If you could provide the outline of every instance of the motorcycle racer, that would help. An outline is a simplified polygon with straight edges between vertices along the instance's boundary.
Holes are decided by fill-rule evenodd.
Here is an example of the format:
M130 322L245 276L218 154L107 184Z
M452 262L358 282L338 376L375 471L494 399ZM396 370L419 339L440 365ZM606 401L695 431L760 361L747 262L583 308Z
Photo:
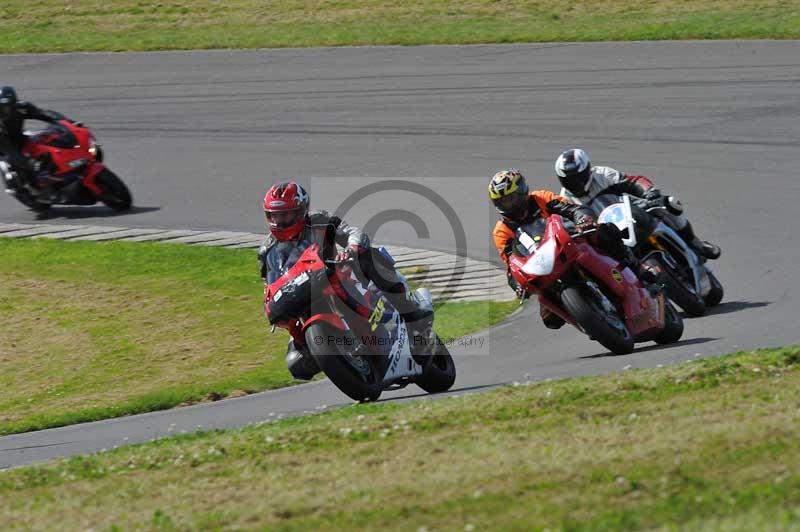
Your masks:
M20 178L22 182L32 193L37 194L48 185L47 179L37 179L36 173L40 170L36 161L31 160L20 152L26 139L23 133L24 121L30 119L53 123L66 119L62 114L53 111L41 109L29 102L19 101L15 89L10 86L1 86L0 91L0 157L6 160Z
M267 225L270 233L258 251L261 278L266 282L269 274L268 255L273 246L283 243L300 245L305 242L318 244L323 251L324 258L339 261L353 261L354 269L376 285L400 314L409 327L411 334L427 338L432 322L433 312L422 307L403 278L384 255L371 247L369 236L360 229L323 210L309 211L310 195L299 183L288 181L271 186L264 197L263 206ZM299 349L291 339L287 351L286 362L291 374L297 379L309 379L320 370L306 349ZM341 247L341 251L335 252L337 244ZM425 345L422 341L413 345Z
M555 163L555 171L562 186L560 194L572 202L588 206L597 214L610 204L617 202L617 197L625 193L654 202L664 201L660 191L648 177L643 175L627 175L611 167L593 166L587 153L582 149L568 149L561 153ZM697 254L708 259L718 259L721 253L721 247L700 239L696 236L692 226L684 215L678 215L667 212L663 214L664 221L674 229ZM610 195L611 199L603 196Z
M623 244L621 231L612 224L601 224L596 226L596 219L592 210L585 206L570 202L565 197L559 196L548 190L537 190L530 192L524 175L518 170L511 168L497 172L491 179L488 188L490 199L501 216L493 230L494 243L501 258L507 267L516 236L516 229L522 225L533 222L539 217L547 218L554 213L574 222L579 231L596 227L597 231L591 236L591 243L648 282L655 281L654 276L649 270L641 269L629 250ZM562 318L540 306L540 315L546 327L557 330L566 323ZM521 299L527 298L528 294L511 275L507 268L508 283Z

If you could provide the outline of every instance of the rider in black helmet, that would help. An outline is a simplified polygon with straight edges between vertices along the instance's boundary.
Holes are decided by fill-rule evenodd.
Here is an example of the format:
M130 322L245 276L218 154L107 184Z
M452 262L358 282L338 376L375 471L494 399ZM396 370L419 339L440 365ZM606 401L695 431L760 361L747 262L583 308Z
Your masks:
M36 168L36 164L20 152L26 140L23 131L24 120L31 119L53 123L66 118L62 115L53 111L41 109L29 102L19 101L15 89L10 86L0 86L0 157L9 163L12 168L16 172L24 186L34 193L39 192L34 172Z

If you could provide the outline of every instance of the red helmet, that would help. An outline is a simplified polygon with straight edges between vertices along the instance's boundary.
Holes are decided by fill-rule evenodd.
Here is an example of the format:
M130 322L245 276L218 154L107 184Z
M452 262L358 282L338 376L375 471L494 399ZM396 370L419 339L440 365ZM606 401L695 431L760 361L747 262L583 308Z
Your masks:
M289 181L272 186L265 195L263 205L268 227L273 236L279 241L285 241L297 238L304 229L310 201L310 197L304 188L296 182Z

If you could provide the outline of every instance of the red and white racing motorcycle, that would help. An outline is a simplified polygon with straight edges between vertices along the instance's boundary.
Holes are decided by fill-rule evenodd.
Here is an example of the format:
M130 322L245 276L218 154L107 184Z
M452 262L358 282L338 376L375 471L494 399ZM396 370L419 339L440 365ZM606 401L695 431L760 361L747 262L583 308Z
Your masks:
M265 311L270 323L287 329L297 347L310 353L317 365L342 392L357 401L376 400L383 390L401 388L413 382L429 393L446 391L454 384L456 373L453 360L447 348L431 330L431 338L425 340L423 345L412 345L407 325L398 312L371 282L365 288L357 278L350 264L323 260L320 248L317 244L291 242L274 245L266 257L269 268L265 297ZM416 296L432 310L432 299L427 289L416 289ZM394 261L385 249L379 248L389 261Z
M514 249L509 262L511 273L518 283L530 292L538 295L539 304L573 325L616 354L631 353L636 342L653 341L664 344L678 341L683 333L682 317L661 292L654 294L647 290L632 271L594 249L582 236L588 232L570 234L560 216L553 215L545 219L541 218L518 229Z

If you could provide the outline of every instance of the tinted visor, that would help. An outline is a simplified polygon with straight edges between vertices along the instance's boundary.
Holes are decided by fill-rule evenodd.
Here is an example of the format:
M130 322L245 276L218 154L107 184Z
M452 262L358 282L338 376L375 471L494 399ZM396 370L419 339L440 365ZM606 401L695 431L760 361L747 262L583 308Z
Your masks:
M303 215L300 209L291 209L293 210L270 211L265 211L265 214L268 225L279 229L288 228L299 222Z
M590 166L583 170L585 171L571 173L564 177L559 178L562 184L567 190L573 194L580 196L584 194L586 190L586 186L591 172L591 168Z
M511 215L522 212L525 206L526 196L518 193L513 193L493 201L495 205L500 212L505 215Z

